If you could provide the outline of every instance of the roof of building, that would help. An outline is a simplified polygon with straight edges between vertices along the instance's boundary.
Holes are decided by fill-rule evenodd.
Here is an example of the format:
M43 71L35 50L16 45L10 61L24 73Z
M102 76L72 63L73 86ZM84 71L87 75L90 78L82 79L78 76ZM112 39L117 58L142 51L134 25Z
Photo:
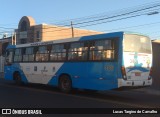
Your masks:
M152 42L157 43L159 43L160 45L160 40L158 39L154 40L152 40Z

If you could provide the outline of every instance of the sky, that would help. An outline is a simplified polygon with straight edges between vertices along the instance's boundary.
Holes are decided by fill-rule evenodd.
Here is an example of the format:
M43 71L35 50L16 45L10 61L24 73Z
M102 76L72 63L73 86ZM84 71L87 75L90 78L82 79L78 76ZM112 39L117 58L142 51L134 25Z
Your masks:
M131 8L133 9L141 6L145 4L150 4L155 2L159 2L156 0L0 0L0 15L1 13L0 22L0 35L8 31L12 31L14 29L7 29L10 28L17 28L20 20L23 16L32 16L35 20L37 25L38 24L43 24L41 23L51 24L62 23L71 19L74 21L74 19L81 18L98 14L106 13L111 14L122 10L122 9L126 10L125 9ZM145 16L141 16L113 22L108 22L98 25L87 27L83 27L83 29L93 30L98 31L105 32L126 31L137 32L148 35L149 36L153 39L160 39L160 14L156 14L156 15ZM131 27L129 28L126 27Z

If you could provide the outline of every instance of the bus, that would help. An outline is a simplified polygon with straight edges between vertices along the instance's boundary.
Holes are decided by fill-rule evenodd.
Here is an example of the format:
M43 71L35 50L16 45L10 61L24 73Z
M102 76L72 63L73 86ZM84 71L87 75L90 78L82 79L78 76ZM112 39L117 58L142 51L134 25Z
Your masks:
M6 51L5 66L5 71L4 75L6 80L14 80L16 84L27 83L34 83L50 85L58 88L62 91L67 93L73 89L81 89L102 91L114 89L118 89L122 87L139 87L150 86L152 83L152 48L151 41L149 37L144 35L135 33L119 32L115 32L111 33L108 33L65 39L43 42L27 43L29 44L12 45L8 46Z

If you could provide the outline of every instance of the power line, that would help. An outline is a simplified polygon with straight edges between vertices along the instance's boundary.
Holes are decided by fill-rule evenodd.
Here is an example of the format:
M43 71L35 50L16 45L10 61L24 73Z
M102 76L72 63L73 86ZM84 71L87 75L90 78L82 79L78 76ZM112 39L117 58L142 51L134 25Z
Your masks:
M88 23L93 22L102 21L108 19L114 18L122 16L128 15L142 11L147 10L152 8L159 7L160 5L155 5L157 6L154 6L147 8L142 9L129 12L120 14L119 15L115 15L108 17L98 19L94 20L86 21L88 22L83 22L75 24L73 25L76 25Z
M148 13L150 9L154 9L151 11L158 10L156 9L155 8L160 6L160 3L156 4L157 5L153 4L155 5L152 4L152 7L150 4L149 7L142 8L140 9L127 12L122 13L120 14L108 16L109 17L105 16L104 18L100 18L93 20L85 21L78 23L74 23L74 26L78 26L74 28L79 28L84 27L96 25L100 24L107 23L120 20L131 18L136 17L143 15L145 15L145 13L143 13L141 15L140 11L143 12L142 11L147 13L147 11ZM69 30L70 27L65 28L67 29L62 29L51 31L52 32L58 31ZM44 28L42 29L55 28L61 28L57 26L58 27L50 27ZM0 28L7 29L12 29L14 28L10 28L0 27ZM114 20L105 21L109 19L112 19ZM82 25L82 24L86 24L87 25ZM113 18L117 18L117 19L114 19ZM120 18L117 17L122 17ZM93 23L96 22L98 23ZM71 25L66 25L69 26ZM50 31L45 31L48 32ZM29 29L28 31L30 31ZM125 16L127 17L124 17Z
M69 24L71 21L75 22L79 21L78 22L90 19L94 19L102 17L106 17L106 15L109 15L109 12L103 12L105 13L101 13L88 16L74 19L71 19L55 23L55 24L60 25L62 25L62 22L66 22L69 21ZM133 10L138 9L139 9L149 6L154 6L158 4L160 4L160 2L159 1L155 1L155 2L143 4L144 5L139 5L137 9L137 6L132 7L132 9L135 9ZM128 9L124 8L126 9L121 9L117 11L119 12L115 11L110 12L110 14L119 14L127 11L131 11L131 8L126 8Z
M0 28L5 29L13 29L15 28L11 28L1 27Z
M143 15L146 15L146 13L142 14L139 14L130 16L117 19L113 20L106 21L95 23L84 25L77 27L74 28L78 28L85 27L95 25L106 23L107 23L120 20L131 18ZM41 28L44 29L57 28L67 28L65 29L60 29L52 31L49 32L52 32L59 31L68 30L71 28L69 27L61 27L55 26L57 27L51 27ZM95 20L98 21L104 20L105 19L99 19L101 20ZM108 17L110 18L104 18L106 19L105 20L111 18L113 17ZM115 15L114 17L116 17ZM93 22L95 22L94 20ZM74 25L76 25L75 23ZM48 32L50 31L46 31ZM28 29L28 31L29 31L29 30Z
M156 7L160 7L160 3L159 2L157 3L152 6L147 7L136 10L133 10L132 12L132 10L129 12L122 13L117 15L109 16L106 17L105 15L105 18L99 18L98 16L98 19L92 20L85 22L76 23L74 22L73 26L74 24L74 26L82 24L95 22L103 20L105 20L118 17L128 15L135 13L137 13L141 11L152 9L155 8L153 9L156 10L158 9L155 9ZM65 27L66 26L67 27L71 25L62 25ZM146 13L148 12L150 11L146 11ZM52 27L55 28L57 27ZM85 19L84 18L84 20L85 20ZM79 27L80 27L80 26L79 25Z

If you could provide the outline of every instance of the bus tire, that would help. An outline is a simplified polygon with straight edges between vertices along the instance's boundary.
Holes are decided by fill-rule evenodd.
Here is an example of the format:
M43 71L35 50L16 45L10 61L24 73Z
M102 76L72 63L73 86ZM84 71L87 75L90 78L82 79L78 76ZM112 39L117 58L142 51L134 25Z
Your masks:
M17 71L14 75L15 84L18 85L22 85L22 80L20 75Z
M61 77L60 75L59 82L59 88L62 92L67 93L71 92L72 88L72 82L69 76L67 75L62 75Z

